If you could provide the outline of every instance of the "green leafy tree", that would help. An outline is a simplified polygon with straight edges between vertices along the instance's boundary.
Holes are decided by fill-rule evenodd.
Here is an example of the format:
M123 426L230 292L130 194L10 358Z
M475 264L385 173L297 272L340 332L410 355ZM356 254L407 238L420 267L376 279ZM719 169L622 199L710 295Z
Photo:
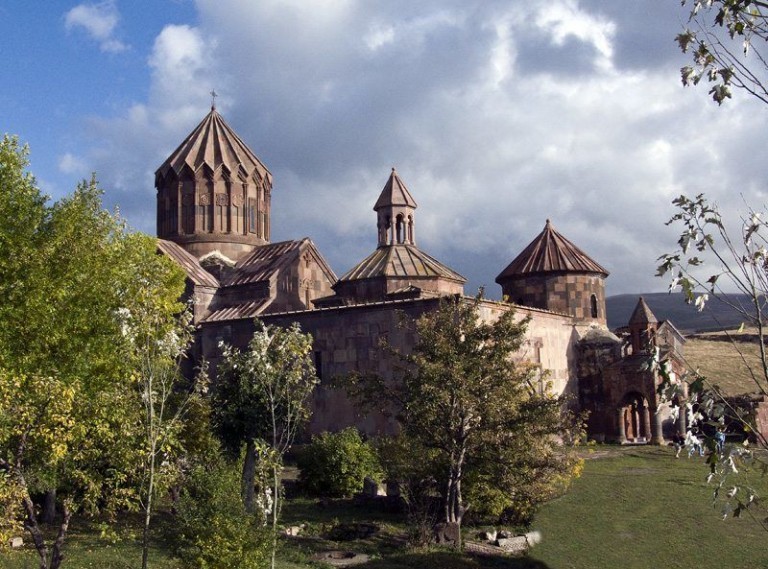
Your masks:
M401 432L397 436L377 438L377 450L388 484L396 484L399 495L405 507L408 526L408 539L410 544L419 547L427 546L433 541L434 526L441 518L441 503L440 490L443 486L437 482L437 476L444 470L439 451L425 447L417 440Z
M311 443L299 455L298 465L300 469L300 483L305 490L314 495L334 497L349 497L362 491L364 479L368 477L376 481L381 481L382 473L376 452L372 445L362 439L357 429L351 427L336 433L325 432L312 437Z
M677 211L668 222L682 228L676 251L661 256L657 276L671 276L670 291L681 287L686 301L703 311L708 302L717 300L728 305L742 316L744 325L755 327L759 353L759 365L752 365L733 336L730 343L750 373L757 393L764 397L768 394L768 360L764 341L768 263L765 212L746 204L737 223L729 229L716 204L710 203L702 193L693 198L683 195L673 201ZM768 104L768 65L765 50L768 39L768 2L761 0L690 0L690 24L676 39L682 51L692 55L692 63L681 69L683 85L696 85L706 78L713 99L720 104L732 96L734 87ZM708 421L711 430L722 430L725 417L740 424L764 449L768 441L757 427L753 413L723 395L717 385L717 378L707 378L691 367L683 378L674 378L658 355L651 364L658 367L664 380L661 390L669 400L683 403L677 410L686 413L689 426ZM723 446L708 438L710 481L715 481L714 500L721 503L724 517L741 515L746 511L767 530L765 512L761 512L761 498L749 480L750 473L768 471L761 453L744 446ZM741 303L727 292L737 292L746 296L747 302ZM689 396L686 401L683 385L687 386ZM708 263L716 265L716 269L707 269Z
M523 468L542 484L552 481L555 475L568 478L577 464L557 439L569 425L570 414L562 412L565 400L537 390L536 367L514 359L525 336L528 319L516 320L512 311L505 312L494 322L483 322L479 316L479 300L443 299L438 310L425 314L413 323L418 338L411 354L396 353L405 371L394 383L375 377L358 378L351 391L370 403L385 400L397 410L403 433L424 448L436 451L443 472L435 472L435 478L442 486L444 523L460 527L465 514L471 505L465 500L464 485L469 471L478 477L483 475L506 494L510 505L514 497L526 491L525 478L514 471Z
M244 443L246 448L242 480L243 502L248 513L254 512L256 505L256 472L260 462L269 477L259 481L261 506L267 511L272 527L273 543L271 564L274 568L277 540L277 525L280 513L282 497L280 481L285 453L291 448L296 435L310 416L310 398L317 381L312 355L312 335L302 333L297 323L289 328L265 325L257 320L256 329L246 349L241 350L222 343L222 360L218 368L213 397L213 410L214 422L225 447L232 453L238 452Z
M180 497L176 504L176 513L173 534L170 536L176 553L187 567L218 569L242 568L247 569L258 569L266 566L269 558L270 543L269 534L265 531L263 512L247 513L240 495L241 475L235 461L230 462L215 453L211 459L193 464L187 473Z
M682 52L691 54L692 63L680 69L683 85L696 85L703 81L710 85L710 95L719 105L732 96L733 87L742 90L762 101L768 103L767 77L768 71L765 49L768 36L767 2L759 0L682 0L690 6L690 16L687 28L675 38Z
M0 308L0 468L22 497L25 529L29 532L39 554L41 568L59 568L64 558L63 547L72 516L135 507L145 456L142 436L140 388L133 347L124 329L124 314L138 314L144 294L153 298L153 306L168 317L178 312L178 298L183 290L183 275L167 261L158 260L154 239L128 232L122 220L101 208L101 193L95 180L80 184L73 194L51 205L37 188L33 177L27 173L27 151L8 135L0 143L0 291L6 300ZM61 510L58 532L51 545L46 542L31 495L38 492L55 490ZM167 263L159 273L147 267L159 268L158 263Z
M143 478L138 498L144 514L144 525L142 535L142 568L146 569L148 563L150 528L155 498L159 491L169 488L179 474L174 467L177 457L184 452L183 437L186 413L207 390L207 378L205 368L201 369L191 385L183 376L180 367L192 342L193 332L191 311L169 295L157 294L157 288L178 293L183 285L183 277L175 266L156 253L154 240L130 235L129 239L139 239L143 241L130 251L135 257L126 260L132 265L136 278L128 295L133 299L132 309L124 308L120 310L123 331L131 350L132 364L143 408L142 419L144 451ZM149 282L154 282L156 287L146 287Z

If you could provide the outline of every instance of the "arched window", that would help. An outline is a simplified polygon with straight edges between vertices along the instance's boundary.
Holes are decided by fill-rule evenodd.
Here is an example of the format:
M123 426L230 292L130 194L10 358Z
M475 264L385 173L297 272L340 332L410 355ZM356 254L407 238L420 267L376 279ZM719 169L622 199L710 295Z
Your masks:
M404 236L404 221L402 215L398 215L396 219L396 237L397 243L402 243Z
M596 295L592 294L591 297L590 301L591 307L591 317L594 318L598 318L598 308Z
M248 232L255 234L257 233L257 203L256 199L252 198L248 198L247 214L248 228Z

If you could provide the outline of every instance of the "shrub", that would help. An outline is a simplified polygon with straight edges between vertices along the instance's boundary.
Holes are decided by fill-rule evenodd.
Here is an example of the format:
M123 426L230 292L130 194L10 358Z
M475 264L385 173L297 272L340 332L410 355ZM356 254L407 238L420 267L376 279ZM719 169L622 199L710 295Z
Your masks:
M401 433L394 437L381 438L378 442L378 453L388 481L396 481L407 517L409 544L416 547L430 546L434 539L434 526L440 519L443 512L440 490L445 484L435 478L435 472L444 472L437 453L432 449L427 449L418 441Z
M238 464L229 464L222 458L216 463L206 466L194 466L188 475L176 507L176 523L173 536L175 553L184 562L185 566L203 569L228 569L234 567L248 569L269 566L270 544L269 533L265 527L263 514L248 514L245 510L241 496L241 479Z
M301 471L299 480L302 488L311 495L334 497L348 497L362 490L364 478L369 477L377 481L382 480L382 471L376 454L371 445L363 440L355 428L348 428L336 433L323 433L313 437L311 442L298 457L298 465Z

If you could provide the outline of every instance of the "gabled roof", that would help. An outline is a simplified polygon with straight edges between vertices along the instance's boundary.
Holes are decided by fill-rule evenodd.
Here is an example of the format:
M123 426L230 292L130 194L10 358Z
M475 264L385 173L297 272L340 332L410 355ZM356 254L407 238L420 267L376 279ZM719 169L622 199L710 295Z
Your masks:
M214 310L202 321L207 322L214 322L254 318L260 315L264 307L270 304L272 299L268 297L241 302L221 307Z
M202 267L196 257L191 254L174 242L161 239L157 239L157 247L159 251L174 260L184 270L188 277L195 285L219 288L219 281Z
M464 283L466 278L444 265L415 246L406 244L397 244L378 248L339 279L341 281L376 278L377 277L412 277L416 278L433 277L440 277Z
M683 334L676 328L672 322L668 320L665 320L660 322L659 329L659 334L663 334L668 330L677 338L679 342L684 343L688 342Z
M407 188L398 175L393 166L390 176L374 206L374 211L378 211L380 208L392 206L408 206L415 209L417 205Z
M499 283L506 278L520 275L553 272L582 273L596 273L608 276L608 271L592 259L588 255L554 229L551 223L548 219L544 229L497 277L495 282Z
M640 297L629 321L629 325L641 324L642 325L659 322L645 301L643 297Z
M186 165L195 173L204 165L214 171L223 166L234 176L241 174L246 178L266 179L270 186L272 182L272 175L267 168L227 124L213 107L210 112L156 171L156 175L165 176L172 170L178 177Z
M226 286L244 285L268 280L282 268L293 262L297 256L306 251L313 256L327 274L332 283L336 280L336 275L308 237L301 239L274 243L257 247L237 263L234 269L222 284Z

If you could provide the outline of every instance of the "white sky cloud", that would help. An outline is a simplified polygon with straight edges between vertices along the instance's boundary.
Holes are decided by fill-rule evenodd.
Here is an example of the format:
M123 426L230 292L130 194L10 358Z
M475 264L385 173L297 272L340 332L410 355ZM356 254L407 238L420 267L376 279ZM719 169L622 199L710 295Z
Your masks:
M650 16L644 8L619 10L596 1L427 0L418 4L403 0L359 5L353 2L243 2L236 0L197 0L199 25L167 25L157 36L148 63L152 79L148 97L117 118L96 118L91 124L99 175L135 226L154 232L153 171L207 112L212 87L221 95L216 104L228 122L274 173L273 233L276 240L311 236L339 275L376 247L375 216L371 208L394 165L419 204L416 240L423 249L470 278L467 292L484 283L491 295L498 294L493 279L551 219L560 231L611 271L609 293L663 290L666 285L653 277L656 258L675 244L674 230L664 226L675 194L705 191L732 209L735 190L758 196L764 189L768 165L749 159L750 149L764 146L768 135L751 102L742 100L720 109L706 101L706 92L681 89L676 71L682 60L672 41L680 21L665 4L649 2L657 12Z
M99 3L82 3L69 10L65 15L65 26L68 31L78 28L82 29L93 39L98 42L102 51L116 53L124 51L129 47L115 36L115 32L119 19L119 14L114 0L107 0Z
M87 166L85 161L71 153L66 153L59 157L58 166L60 171L66 174L72 174L84 177L87 172Z

